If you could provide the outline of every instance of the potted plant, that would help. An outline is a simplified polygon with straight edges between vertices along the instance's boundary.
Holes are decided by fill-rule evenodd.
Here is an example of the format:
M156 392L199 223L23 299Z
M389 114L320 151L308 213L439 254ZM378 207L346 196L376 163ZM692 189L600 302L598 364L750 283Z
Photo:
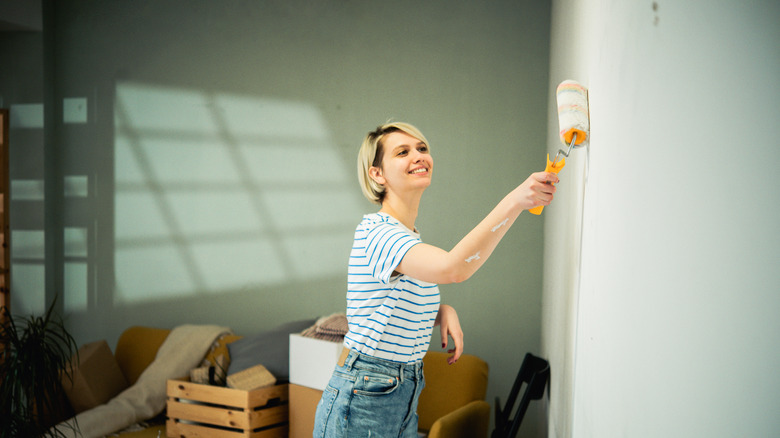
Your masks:
M65 328L63 322L53 311L56 302L56 298L43 316L15 317L10 314L7 307L3 307L0 328L0 411L3 417L0 437L37 437L46 435L55 436L63 436L61 431L49 431L50 427L69 416L71 409L61 384L61 378L71 378L68 365L73 354L78 351L76 342Z

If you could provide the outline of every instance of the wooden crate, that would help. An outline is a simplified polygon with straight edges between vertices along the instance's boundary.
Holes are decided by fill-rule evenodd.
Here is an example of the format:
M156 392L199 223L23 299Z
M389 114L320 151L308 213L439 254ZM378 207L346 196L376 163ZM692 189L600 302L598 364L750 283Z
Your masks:
M182 379L172 379L167 381L167 416L166 429L168 437L190 438L195 437L232 438L242 437L251 438L288 438L288 384L282 384L248 391L195 383Z

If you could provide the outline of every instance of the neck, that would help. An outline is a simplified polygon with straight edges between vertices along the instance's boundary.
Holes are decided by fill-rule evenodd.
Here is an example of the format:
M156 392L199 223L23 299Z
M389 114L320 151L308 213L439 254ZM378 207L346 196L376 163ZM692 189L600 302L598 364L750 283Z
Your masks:
M380 211L389 215L400 221L406 227L411 230L415 231L415 224L422 192L408 196L402 199L391 192L388 192L385 199L382 204Z

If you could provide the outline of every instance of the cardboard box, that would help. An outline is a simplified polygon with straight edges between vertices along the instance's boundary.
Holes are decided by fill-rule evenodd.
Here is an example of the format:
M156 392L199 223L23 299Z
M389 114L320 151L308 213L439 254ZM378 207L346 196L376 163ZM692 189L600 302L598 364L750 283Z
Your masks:
M313 434L314 420L317 406L321 398L323 391L307 387L294 384L289 384L289 415L290 421L289 438L311 438Z
M102 340L83 345L71 359L72 381L64 374L61 380L66 394L76 414L93 408L107 402L129 386L113 355L106 341Z
M296 334L291 334L289 351L290 383L320 390L324 390L329 381L343 348L343 343L335 342L306 337Z
M254 438L287 438L289 432L288 385L284 384L260 388L249 391L189 382L187 379L172 379L167 381L167 412L166 433L168 437L212 437L229 438L233 437Z

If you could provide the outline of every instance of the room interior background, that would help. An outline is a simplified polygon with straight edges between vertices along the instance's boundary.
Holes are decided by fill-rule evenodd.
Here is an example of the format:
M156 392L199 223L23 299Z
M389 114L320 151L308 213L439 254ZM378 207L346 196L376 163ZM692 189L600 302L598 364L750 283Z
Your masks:
M769 436L780 427L774 414L780 407L778 292L778 159L772 127L778 118L780 63L780 5L770 0L734 2L585 0L465 2L230 2L99 2L66 0L43 3L42 22L0 33L0 106L12 108L11 152L12 302L15 313L41 312L57 292L68 324L80 342L116 338L128 325L227 324L240 333L255 333L282 323L342 310L345 262L356 222L375 207L363 200L355 181L355 152L364 133L390 118L416 123L430 139L436 163L434 183L426 194L418 224L427 242L452 247L510 189L544 165L544 153L558 150L554 88L561 79L576 78L590 89L591 146L573 153L562 173L556 202L539 217L523 214L488 264L466 284L442 286L443 300L459 309L468 352L484 357L491 366L488 400L506 395L525 351L539 351L553 363L550 396L530 411L522 436Z
M112 347L122 330L136 324L167 327L185 323L224 323L240 334L257 333L288 321L312 318L344 310L345 270L354 230L362 215L378 209L363 199L356 181L356 153L364 134L390 119L415 123L430 140L436 166L433 186L426 192L417 226L426 242L452 248L507 192L544 166L549 62L550 2L436 2L178 1L65 1L43 2L42 32L5 32L1 39L4 66L0 82L3 105L12 107L12 306L15 313L40 312L57 292L68 326L80 343L106 338ZM457 308L466 334L466 351L484 358L491 366L488 399L506 396L526 351L540 351L543 218L523 215L487 265L466 284L442 286L443 301ZM538 434L545 428L528 415L527 433Z

